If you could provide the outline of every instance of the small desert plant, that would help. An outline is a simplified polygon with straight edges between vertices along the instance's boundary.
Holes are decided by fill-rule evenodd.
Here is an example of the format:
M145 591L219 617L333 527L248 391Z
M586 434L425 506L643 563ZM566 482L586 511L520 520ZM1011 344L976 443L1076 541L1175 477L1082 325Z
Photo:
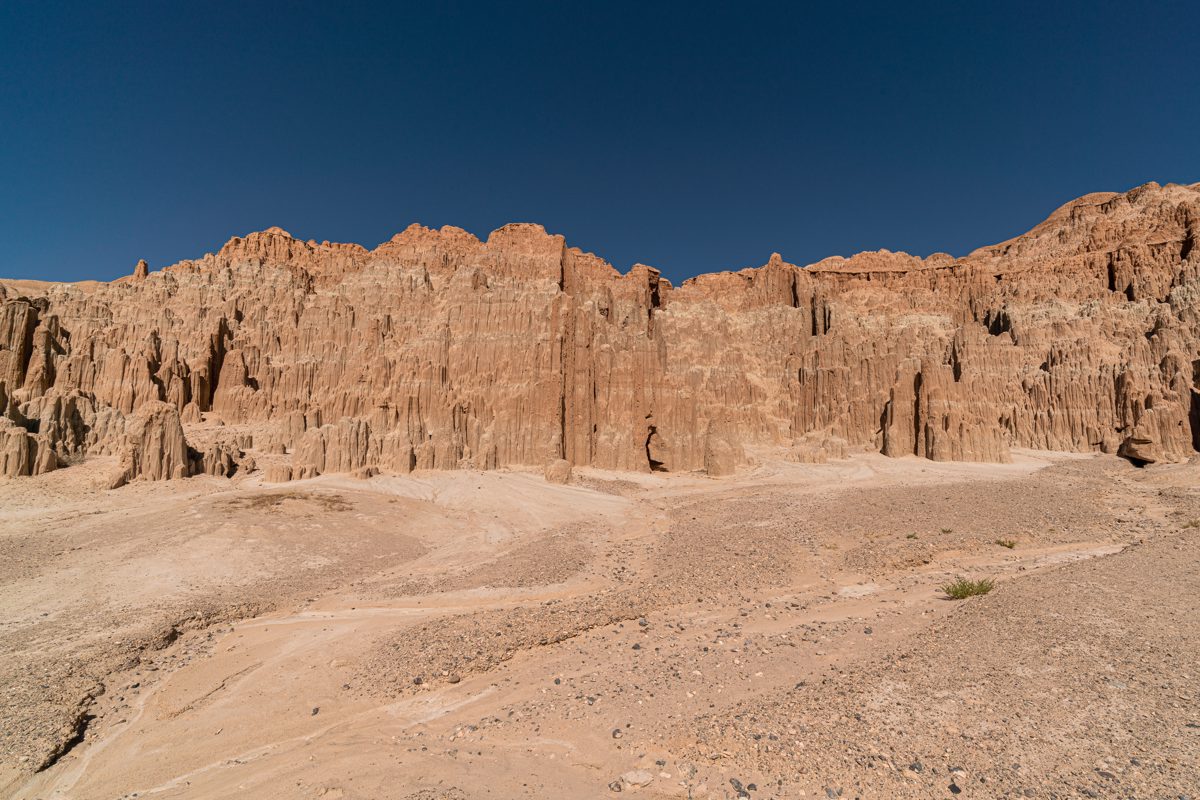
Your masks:
M951 599L959 600L974 596L986 594L994 588L994 581L986 578L975 580L959 577L954 581L941 587L942 591Z
M948 534L952 533L952 529L948 528L941 528L940 530L942 534Z
M999 546L1004 547L1008 549L1014 549L1016 545L1016 541L1011 539L997 539L994 543Z
M1200 520L1193 519L1189 521L1182 526L1185 528L1195 528L1200 527Z
M918 538L918 537L917 533L909 533L906 538L912 540L914 540Z

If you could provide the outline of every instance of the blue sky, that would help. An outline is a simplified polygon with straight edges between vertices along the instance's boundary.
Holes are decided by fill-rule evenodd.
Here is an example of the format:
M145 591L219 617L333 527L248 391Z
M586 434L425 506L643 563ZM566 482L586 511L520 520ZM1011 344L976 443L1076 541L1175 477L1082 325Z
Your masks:
M675 282L701 272L763 264L773 250L796 264L875 248L959 254L1025 231L1066 200L1091 191L1124 190L1147 181L1200 182L1199 3L726 4L610 3L69 3L0 1L0 276L62 280L117 277L145 257L153 268L218 249L227 238L278 224L299 237L376 244L412 223L459 225L481 236L510 221L535 221L624 269L638 261L656 266Z

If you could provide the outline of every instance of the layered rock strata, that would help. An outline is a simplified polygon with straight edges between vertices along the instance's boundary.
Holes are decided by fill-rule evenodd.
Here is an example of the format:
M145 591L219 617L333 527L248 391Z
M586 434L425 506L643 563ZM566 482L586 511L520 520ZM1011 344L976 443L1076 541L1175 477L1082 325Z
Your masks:
M96 454L120 455L124 480L252 470L257 453L274 480L353 471L476 468L566 462L609 469L732 472L750 445L784 446L799 461L820 461L862 449L941 460L1004 461L1013 447L1118 453L1139 463L1187 458L1200 440L1200 248L1200 185L1149 184L1123 194L1092 194L1067 204L1027 234L957 259L941 253L923 259L886 250L796 267L774 254L764 267L699 276L675 288L652 268L637 264L626 275L535 225L508 225L481 241L462 229L413 226L376 248L298 240L277 228L231 240L217 253L152 272L141 261L132 276L110 283L0 282L0 472L7 476L35 475ZM209 442L219 425L240 433Z

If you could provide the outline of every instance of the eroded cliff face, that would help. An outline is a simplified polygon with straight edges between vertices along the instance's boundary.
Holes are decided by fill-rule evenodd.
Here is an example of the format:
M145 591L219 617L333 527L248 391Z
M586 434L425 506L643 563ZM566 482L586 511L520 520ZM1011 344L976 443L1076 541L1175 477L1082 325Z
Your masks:
M338 471L476 468L557 462L617 469L730 472L743 458L745 445L786 445L798 461L820 461L860 447L939 460L1003 461L1012 447L1117 452L1139 462L1186 458L1199 437L1200 186L1149 184L1124 194L1093 194L1068 204L1028 234L957 259L941 253L925 259L884 251L797 267L775 255L761 268L700 276L675 288L650 267L637 265L626 275L535 225L508 225L481 241L461 229L411 227L377 248L299 241L277 228L231 240L217 253L151 273L141 262L131 276L108 284L0 283L0 473L11 476L37 474L98 453L123 456L121 481L253 469L255 455L286 459L269 470L275 480Z

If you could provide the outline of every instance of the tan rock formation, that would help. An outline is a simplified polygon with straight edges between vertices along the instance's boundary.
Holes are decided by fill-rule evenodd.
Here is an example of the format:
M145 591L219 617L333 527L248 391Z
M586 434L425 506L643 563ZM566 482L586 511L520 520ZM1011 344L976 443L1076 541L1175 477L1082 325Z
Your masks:
M129 417L126 434L126 446L122 463L125 479L142 478L150 480L159 480L186 477L193 473L193 465L177 409L168 403L158 401L145 404ZM215 472L215 465L219 463L220 455L214 455L212 451L203 458L206 470L211 466Z
M569 461L562 459L554 459L546 464L544 468L544 478L548 483L563 484L569 483L572 477L572 466Z
M36 442L24 429L7 419L0 419L0 475L11 477L34 474L34 468L36 460Z
M788 460L795 461L800 463L823 464L833 460L839 460L846 459L849 455L849 446L845 440L822 431L814 431L805 434L794 441L788 453Z
M282 464L276 464L267 467L263 473L263 481L270 483L274 483L287 482L292 480L292 467Z
M744 452L737 435L736 427L727 421L710 421L705 438L704 447L704 469L707 474L714 476L725 476L733 474L740 463L744 461Z
M231 240L218 253L106 284L0 283L0 414L13 423L4 427L5 474L26 474L61 463L125 448L125 417L150 409L164 439L150 445L144 477L169 477L194 470L174 431L181 422L194 444L214 425L253 431L260 451L242 445L217 454L200 445L199 471L226 475L244 455L291 453L291 479L331 472L536 466L555 459L610 469L730 472L746 444L792 447L797 460L829 458L859 447L934 459L1005 460L1011 447L1117 452L1144 463L1188 457L1200 436L1197 364L1200 354L1200 186L1148 184L1123 194L1093 194L1067 204L1027 234L958 259L941 253L924 259L883 250L797 268L774 253L764 267L699 276L675 288L652 268L638 264L625 275L534 225L506 225L483 241L459 229L412 226L378 247L299 241L277 227Z

